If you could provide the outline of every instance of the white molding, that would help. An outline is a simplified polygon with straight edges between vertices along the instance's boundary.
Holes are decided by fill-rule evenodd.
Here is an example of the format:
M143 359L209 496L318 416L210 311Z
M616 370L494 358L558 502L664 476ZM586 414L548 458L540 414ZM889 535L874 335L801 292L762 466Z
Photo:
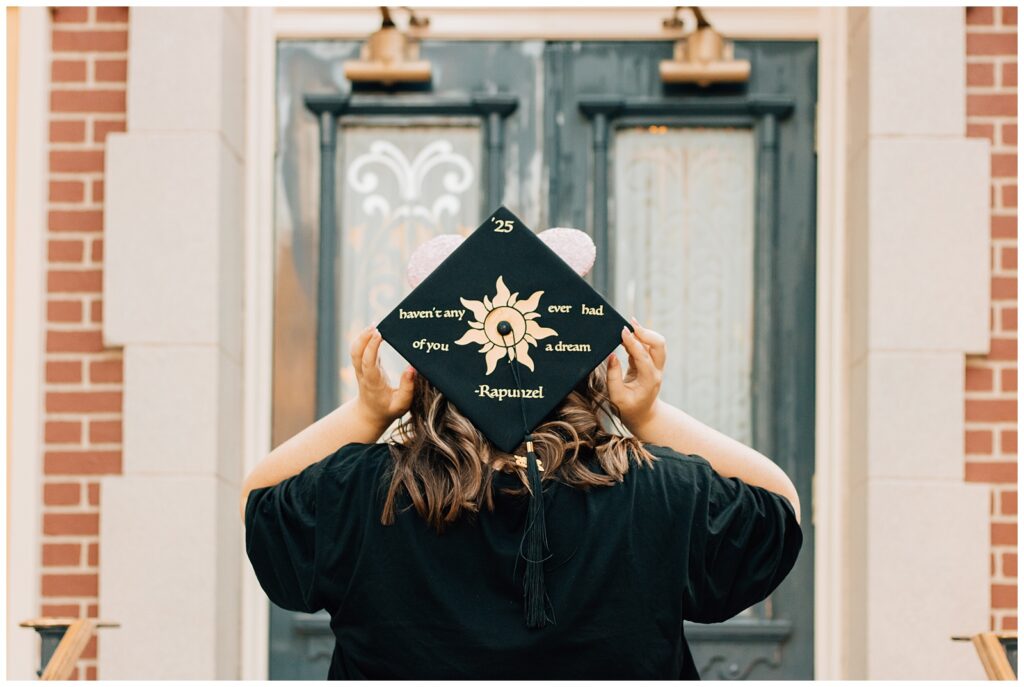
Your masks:
M678 37L680 32L663 29L662 20L671 15L672 7L481 7L416 7L417 14L430 18L430 27L416 34L426 39L471 40L620 40L637 41L670 40ZM783 7L760 6L728 7L701 7L709 21L725 36L738 39L793 40L813 40L817 38L819 8L811 6ZM318 8L281 7L273 10L275 36L279 38L364 38L381 26L380 13L378 7ZM693 28L692 14L684 10L681 14L687 33ZM406 27L406 12L396 13L396 20L402 28Z
M272 7L252 7L247 10L247 65L244 219L243 388L243 426L242 471L247 474L271 449L271 435L274 250L273 199L275 120L275 100L276 42L272 27ZM253 573L242 545L241 647L241 680L266 680L268 676L269 608L267 599Z
M17 626L20 621L39 616L40 583L42 403L44 382L43 363L43 338L46 291L46 231L49 61L50 39L50 19L47 7L21 7L19 13L17 120L13 281L13 331L9 332L9 397L8 458L7 559L7 678L13 680L36 679L40 642L35 632Z
M845 347L848 312L845 302L845 265L846 105L847 33L848 10L843 7L821 8L821 34L819 39L817 144L818 150L817 208L816 347L815 473L812 483L812 521L815 527L814 660L815 680L843 678L842 589L844 567L842 553L843 476L845 461L845 409L849 391Z

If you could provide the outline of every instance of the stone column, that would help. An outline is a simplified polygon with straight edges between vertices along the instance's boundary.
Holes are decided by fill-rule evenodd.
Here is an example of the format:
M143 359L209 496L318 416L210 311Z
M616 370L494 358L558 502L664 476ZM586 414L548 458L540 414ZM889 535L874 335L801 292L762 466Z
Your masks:
M107 161L106 266L104 274L104 343L125 347L123 475L104 480L100 596L104 615L123 625L102 635L101 674L108 679L222 679L239 677L241 526L237 508L241 466L241 369L245 22L243 8L139 8L131 10L127 133L111 136Z
M964 484L964 355L988 348L988 198L989 176L987 140L965 138L964 8L850 8L848 29L847 258L849 316L847 349L850 389L844 515L844 679L984 679L971 645L950 642L950 636L988 629L988 498L985 486Z

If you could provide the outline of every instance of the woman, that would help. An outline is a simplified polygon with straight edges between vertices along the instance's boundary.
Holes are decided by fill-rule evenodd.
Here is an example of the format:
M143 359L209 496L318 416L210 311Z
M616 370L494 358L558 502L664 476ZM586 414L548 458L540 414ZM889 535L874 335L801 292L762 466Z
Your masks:
M767 597L792 568L801 544L799 501L795 487L782 470L763 455L706 426L658 398L666 355L664 338L633 320L635 334L623 328L622 341L630 363L626 371L613 353L532 432L542 465L549 554L544 566L556 622L540 630L523 627L517 566L525 511L525 472L515 457L502 454L422 377L409 367L397 387L390 386L377 359L382 337L370 327L352 343L352 360L358 382L358 396L275 449L245 480L241 500L249 558L268 597L284 609L309 612L327 609L336 641L329 678L699 678L683 634L683 621L721 622ZM375 443L391 423L411 410L397 442ZM634 436L611 434L604 425L610 410Z

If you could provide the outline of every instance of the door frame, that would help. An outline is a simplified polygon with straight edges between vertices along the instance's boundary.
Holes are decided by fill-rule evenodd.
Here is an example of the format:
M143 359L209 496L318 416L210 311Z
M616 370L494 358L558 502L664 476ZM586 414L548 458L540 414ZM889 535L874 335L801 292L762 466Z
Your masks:
M814 616L814 679L839 679L842 675L841 593L844 582L840 533L842 505L841 476L846 459L844 415L848 396L844 342L848 314L844 308L845 178L847 9L842 7L714 8L705 11L716 27L731 38L771 40L815 40L819 43L818 104L815 149L818 155L817 177L816 360L815 466L811 504L804 506L816 529ZM377 8L315 9L258 7L247 9L246 171L244 240L245 266L245 300L243 354L243 470L248 471L270 451L273 321L273 169L276 138L275 79L276 42L288 38L363 38L380 26ZM419 11L432 19L428 37L455 40L664 40L675 36L660 27L670 8L577 8L522 8L435 8ZM269 611L266 598L243 555L241 570L241 679L267 679L269 647ZM538 11L546 14L543 22L535 21Z

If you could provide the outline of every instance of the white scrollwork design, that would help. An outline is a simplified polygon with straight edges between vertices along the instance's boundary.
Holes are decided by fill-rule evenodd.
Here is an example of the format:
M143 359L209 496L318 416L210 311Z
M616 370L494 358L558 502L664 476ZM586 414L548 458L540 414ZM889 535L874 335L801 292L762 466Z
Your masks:
M423 147L411 160L394 144L385 140L374 140L369 146L369 150L353 160L346 173L347 182L352 190L365 196L362 205L363 212L368 215L377 214L390 221L402 218L419 218L435 225L439 223L443 215L455 216L461 207L460 194L469 189L475 178L473 167L466 157L454 151L452 143L446 140L435 140ZM368 169L372 165L378 165L394 174L401 203L393 209L386 195L378 192L381 180L377 173ZM427 205L422 197L424 183L430 172L442 165L449 165L455 168L446 172L440 180L444 192Z

